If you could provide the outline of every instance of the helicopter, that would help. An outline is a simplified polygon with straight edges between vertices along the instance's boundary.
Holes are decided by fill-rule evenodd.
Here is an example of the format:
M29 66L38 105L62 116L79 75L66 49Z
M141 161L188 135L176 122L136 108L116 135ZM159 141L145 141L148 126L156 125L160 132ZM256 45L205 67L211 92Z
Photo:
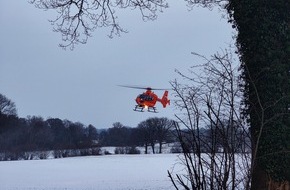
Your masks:
M144 110L148 110L146 111L151 112L158 113L156 108L155 105L158 101L159 102L162 104L163 108L166 108L167 105L170 105L170 101L168 98L168 89L160 89L148 87L144 87L130 86L118 85L122 87L123 87L139 89L145 89L146 91L141 94L138 95L135 100L137 104L133 110L136 111L140 112L144 112ZM162 98L160 98L151 90L165 90L163 94Z

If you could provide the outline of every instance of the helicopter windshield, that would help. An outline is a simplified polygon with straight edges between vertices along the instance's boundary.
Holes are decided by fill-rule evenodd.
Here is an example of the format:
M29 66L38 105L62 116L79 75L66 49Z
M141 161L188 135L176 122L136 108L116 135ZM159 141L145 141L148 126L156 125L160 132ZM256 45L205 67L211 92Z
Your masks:
M153 101L153 97L149 96L150 95L140 94L139 97L141 100L146 101Z

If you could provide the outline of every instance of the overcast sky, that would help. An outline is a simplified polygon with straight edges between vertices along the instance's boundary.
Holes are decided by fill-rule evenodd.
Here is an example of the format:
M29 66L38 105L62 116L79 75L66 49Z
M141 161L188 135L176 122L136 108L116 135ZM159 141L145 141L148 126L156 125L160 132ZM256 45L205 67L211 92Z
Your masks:
M37 9L25 0L9 0L0 2L0 92L16 103L19 117L34 116L40 116L46 119L50 117L70 120L74 122L80 122L86 125L91 124L98 128L110 128L114 122L121 122L124 126L136 127L140 122L152 117L166 117L173 119L176 111L173 105L165 109L162 108L161 104L157 104L158 113L141 113L133 111L136 96L143 91L141 90L122 88L116 85L134 85L149 86L159 88L170 88L169 82L178 77L174 70L176 69L185 70L196 63L195 57L190 54L194 52L209 56L233 43L231 26L222 17L222 13L216 9L212 11L202 8L195 8L190 12L183 1L173 3L169 1L171 7L158 15L158 19L152 22L143 22L139 11L125 10L118 15L120 24L130 32L119 37L108 38L108 29L97 29L86 45L78 45L73 51L60 49L58 45L61 41L61 34L53 32L48 19L53 19L55 15L54 11L45 11ZM157 95L161 96L163 91L154 91Z

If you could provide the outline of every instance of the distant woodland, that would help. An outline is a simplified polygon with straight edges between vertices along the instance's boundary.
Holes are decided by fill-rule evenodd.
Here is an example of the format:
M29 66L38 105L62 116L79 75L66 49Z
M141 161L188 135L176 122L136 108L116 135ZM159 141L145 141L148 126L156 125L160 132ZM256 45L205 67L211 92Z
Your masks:
M53 151L55 158L74 156L97 155L102 154L101 147L109 146L120 147L115 150L115 154L138 154L141 152L135 148L141 146L145 148L145 155L150 147L151 153L162 153L162 145L168 143L176 144L172 148L171 152L177 153L182 151L174 126L174 121L164 118L153 117L141 122L135 127L128 127L123 125L119 122L114 123L112 127L107 129L97 129L92 125L86 126L79 122L74 122L67 120L62 120L58 118L48 118L46 120L39 116L29 116L26 118L21 118L17 116L16 107L14 103L5 96L0 94L0 103L1 107L0 118L0 160L39 159L43 159L47 158L46 151ZM203 137L203 141L202 152L210 151L207 145L211 143L212 135L212 131L205 129L200 132ZM236 151L241 153L242 149L241 144L246 139L239 139L236 143ZM184 130L184 137L186 138L188 131ZM189 136L187 142L190 143ZM217 142L216 147L220 146Z

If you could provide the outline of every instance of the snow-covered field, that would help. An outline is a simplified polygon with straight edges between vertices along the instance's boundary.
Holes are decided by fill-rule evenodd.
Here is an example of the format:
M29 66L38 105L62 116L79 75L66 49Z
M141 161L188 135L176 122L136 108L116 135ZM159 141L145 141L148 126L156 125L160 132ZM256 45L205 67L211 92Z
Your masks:
M6 161L0 162L0 190L169 190L174 189L167 174L167 170L179 170L176 165L179 161L177 154L141 154L137 155L111 155L99 156L79 157L56 159L41 160L21 161Z

